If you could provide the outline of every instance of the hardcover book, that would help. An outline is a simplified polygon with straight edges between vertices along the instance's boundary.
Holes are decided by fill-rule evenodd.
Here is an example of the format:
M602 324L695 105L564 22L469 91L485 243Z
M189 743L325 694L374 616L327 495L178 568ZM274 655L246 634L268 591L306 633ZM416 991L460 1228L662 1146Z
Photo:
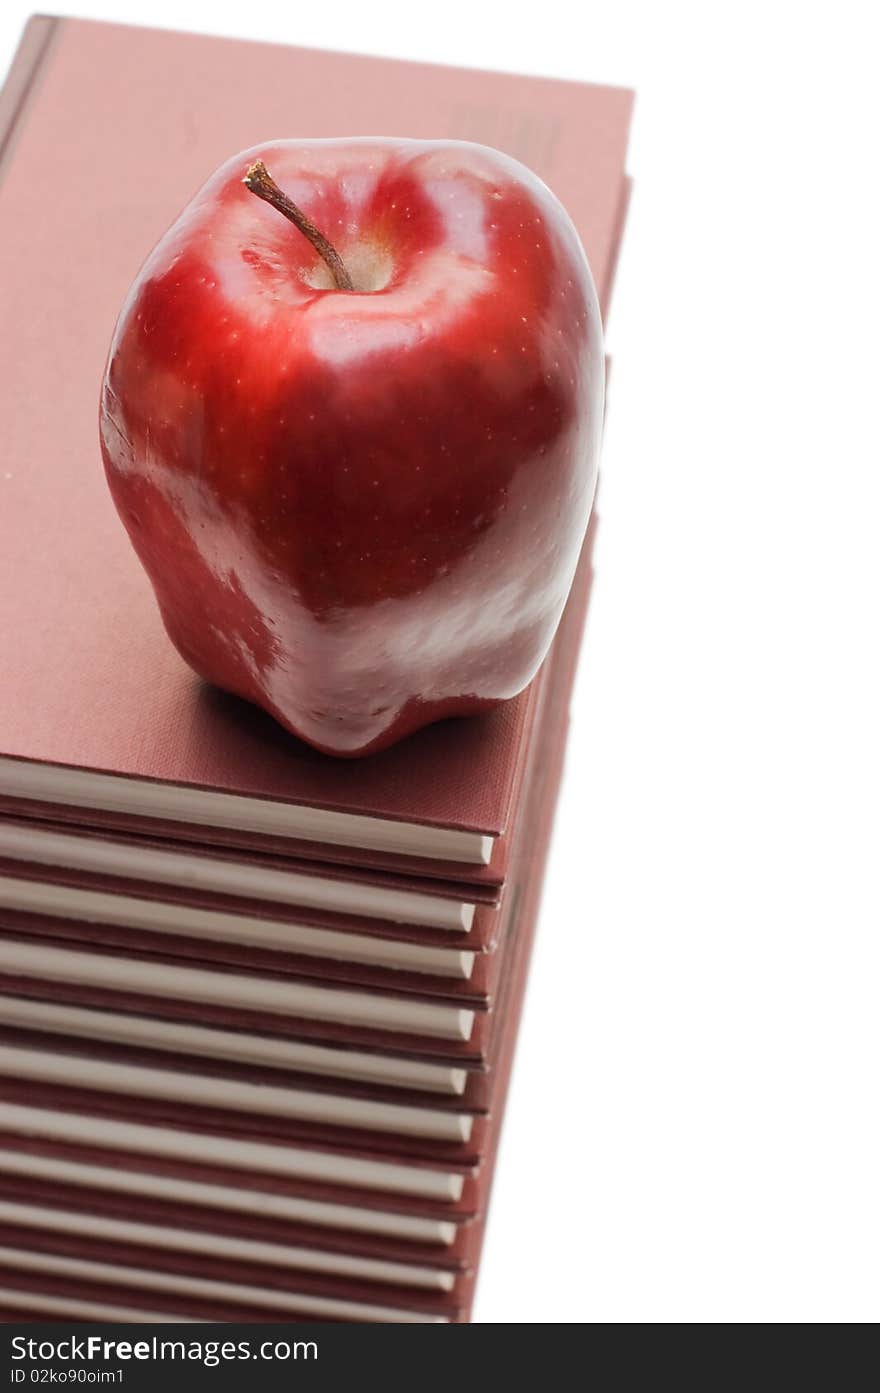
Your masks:
M0 689L0 799L27 812L74 810L78 821L156 828L163 835L359 861L399 857L455 865L464 878L495 867L512 814L523 749L541 692L540 678L520 697L481 717L439 723L373 759L356 762L327 759L294 740L263 713L205 686L186 668L166 637L150 590L113 511L96 448L96 394L116 313L138 265L196 187L227 154L273 134L395 134L484 140L528 162L566 204L580 230L606 308L627 189L623 163L633 97L623 90L225 41L42 17L30 24L5 100L7 126L0 175L3 321L29 323L29 335L0 343L7 406L2 418L3 506L0 512L0 636L9 655ZM55 285L45 269L56 263L57 227L42 211L51 190L52 206L65 208L64 287ZM97 168L114 170L113 180L93 177Z
M592 575L588 543L552 651L527 691L488 715L441 722L364 761L335 760L307 748L256 708L201 684L168 642L150 589L115 515L100 465L96 425L97 390L116 314L137 267L195 189L230 153L271 137L397 134L482 141L519 158L547 181L576 220L606 314L630 188L624 165L633 94L622 90L40 17L30 21L0 100L0 316L30 331L0 345L4 398L0 492L0 922L0 1316L9 1319L466 1321L469 1317L568 728L568 709ZM64 207L66 262L55 274L57 224L43 209Z

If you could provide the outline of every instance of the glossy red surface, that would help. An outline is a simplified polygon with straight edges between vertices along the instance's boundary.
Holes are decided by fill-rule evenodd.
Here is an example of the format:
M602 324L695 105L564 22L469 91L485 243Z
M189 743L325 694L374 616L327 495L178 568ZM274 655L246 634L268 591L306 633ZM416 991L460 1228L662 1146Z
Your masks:
M348 757L377 750L441 716L471 713L515 695L531 680L549 647L569 589L591 508L604 400L604 368L598 305L585 257L568 215L541 182L506 155L464 143L355 140L274 143L237 155L212 176L147 260L123 308L110 351L101 402L101 437L107 475L117 508L154 587L168 633L186 661L206 679L264 706L288 729L321 750ZM338 248L358 290L332 289L328 270L303 235L241 184L248 165L257 158Z

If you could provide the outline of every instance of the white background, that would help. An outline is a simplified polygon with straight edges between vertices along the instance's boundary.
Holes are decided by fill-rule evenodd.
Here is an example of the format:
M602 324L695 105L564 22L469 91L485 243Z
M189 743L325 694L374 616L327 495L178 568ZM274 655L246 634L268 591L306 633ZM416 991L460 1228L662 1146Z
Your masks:
M481 1322L865 1321L879 1317L878 977L880 474L878 403L880 320L876 44L866 28L871 5L627 3L370 3L292 4L113 0L86 6L92 16L631 85L640 91L630 165L637 181L609 331L614 370L604 465L598 575L577 691L572 738L476 1313ZM0 10L0 65L10 56L29 6L10 0Z

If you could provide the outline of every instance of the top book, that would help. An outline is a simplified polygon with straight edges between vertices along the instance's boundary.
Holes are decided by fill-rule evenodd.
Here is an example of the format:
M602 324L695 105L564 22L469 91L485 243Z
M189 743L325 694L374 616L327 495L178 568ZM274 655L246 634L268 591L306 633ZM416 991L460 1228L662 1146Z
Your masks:
M229 154L270 138L382 134L474 140L501 148L533 168L566 204L581 233L604 306L609 292L626 191L624 165L633 94L616 89L42 17L30 22L0 100L0 371L5 393L0 432L0 802L39 811L76 807L81 817L153 819L183 827L192 839L223 829L227 841L271 838L486 867L507 827L540 683L489 715L437 724L362 762L335 761L297 742L260 711L205 686L189 671L165 636L150 587L119 524L103 477L95 422L100 379L117 312L140 264L194 190Z

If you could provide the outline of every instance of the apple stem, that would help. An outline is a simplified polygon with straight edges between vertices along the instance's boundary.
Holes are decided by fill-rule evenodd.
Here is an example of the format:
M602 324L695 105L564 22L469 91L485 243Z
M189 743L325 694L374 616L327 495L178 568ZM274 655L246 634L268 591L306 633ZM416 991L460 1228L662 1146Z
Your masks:
M259 159L248 168L243 183L248 189L283 214L305 236L327 264L337 289L351 292L355 288L350 275L337 251L325 236L310 219L277 185L263 162Z

